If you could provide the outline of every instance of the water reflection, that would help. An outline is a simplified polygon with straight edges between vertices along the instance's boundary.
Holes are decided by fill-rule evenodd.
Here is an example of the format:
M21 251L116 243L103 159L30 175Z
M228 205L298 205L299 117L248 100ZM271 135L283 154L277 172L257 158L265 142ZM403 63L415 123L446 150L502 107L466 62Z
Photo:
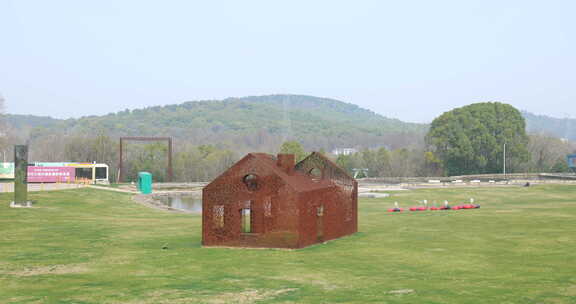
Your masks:
M174 195L176 196L171 196L161 197L160 200L162 203L173 208L187 211L197 213L202 213L202 200L199 198L188 196Z

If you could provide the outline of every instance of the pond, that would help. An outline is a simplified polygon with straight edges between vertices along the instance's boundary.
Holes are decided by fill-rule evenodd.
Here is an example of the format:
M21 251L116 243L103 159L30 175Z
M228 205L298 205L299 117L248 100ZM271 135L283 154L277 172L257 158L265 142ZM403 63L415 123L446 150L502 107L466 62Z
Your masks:
M171 196L162 196L157 198L163 204L175 209L185 210L186 211L196 213L202 213L202 200L198 197L183 195L175 195Z

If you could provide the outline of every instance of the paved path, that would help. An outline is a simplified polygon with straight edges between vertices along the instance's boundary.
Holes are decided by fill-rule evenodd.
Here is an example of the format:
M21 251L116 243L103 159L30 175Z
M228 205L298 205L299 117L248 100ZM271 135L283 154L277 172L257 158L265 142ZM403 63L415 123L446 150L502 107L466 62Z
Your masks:
M153 195L187 194L191 194L201 198L202 194L202 189L198 188L186 190L182 189L170 190L158 190L154 187L152 194ZM119 192L123 193L127 193L137 195L143 195L139 191L123 188L119 188L107 187L92 185L88 185L87 187L100 190Z
M136 191L119 188L108 187L102 186L88 185L87 187L100 190L104 190L109 191L126 193L136 194L140 193Z

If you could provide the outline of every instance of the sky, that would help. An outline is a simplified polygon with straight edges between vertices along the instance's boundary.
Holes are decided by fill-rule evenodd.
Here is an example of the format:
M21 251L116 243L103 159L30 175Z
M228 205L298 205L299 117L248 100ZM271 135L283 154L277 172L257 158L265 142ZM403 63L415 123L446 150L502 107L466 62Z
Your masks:
M88 1L0 0L0 94L4 97L7 113L40 115L65 118L105 114L122 110L199 100L271 94L302 94L333 98L358 105L385 116L413 122L429 122L445 111L476 102L497 101L508 103L522 110L563 118L576 116L576 1L489 1L445 1L289 0L242 0L180 1L110 0Z

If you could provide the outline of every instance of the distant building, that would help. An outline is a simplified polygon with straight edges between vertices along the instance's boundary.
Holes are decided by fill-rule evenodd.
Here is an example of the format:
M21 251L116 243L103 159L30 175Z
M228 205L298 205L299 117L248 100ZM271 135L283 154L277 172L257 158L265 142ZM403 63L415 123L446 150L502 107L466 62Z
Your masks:
M203 190L203 200L202 245L207 246L283 248L300 248L349 235L357 232L357 182L343 170L316 151L296 165L292 154L280 154L276 156L260 153L250 153L209 184Z
M336 148L332 150L332 154L337 155L350 155L354 154L358 152L358 150L353 148Z

